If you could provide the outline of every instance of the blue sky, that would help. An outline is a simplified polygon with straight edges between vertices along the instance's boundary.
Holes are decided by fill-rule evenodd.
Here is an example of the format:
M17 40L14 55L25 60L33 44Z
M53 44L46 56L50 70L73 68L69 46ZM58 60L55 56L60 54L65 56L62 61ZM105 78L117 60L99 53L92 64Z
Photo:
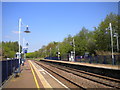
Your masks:
M26 26L27 24L31 27L29 28L31 32L30 34L26 34L22 32L26 29L22 28L21 39L21 44L23 36L25 39L29 44L29 51L31 52L39 49L43 46L41 45L46 45L50 42L55 41L61 41L70 34L72 35L72 36L77 34L81 29L83 26L90 30L93 30L93 27L98 26L101 21L103 21L107 14L111 13L112 12L117 14L118 12L118 3L116 2L3 2L2 5L4 7L2 7L3 33L3 41L18 41L18 19L22 17L22 21Z

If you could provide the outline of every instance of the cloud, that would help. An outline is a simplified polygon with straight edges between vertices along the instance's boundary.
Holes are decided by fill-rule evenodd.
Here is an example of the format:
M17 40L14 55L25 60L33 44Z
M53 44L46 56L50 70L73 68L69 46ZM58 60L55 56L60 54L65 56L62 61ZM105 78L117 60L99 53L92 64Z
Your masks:
M12 33L17 34L19 34L19 31L12 31Z

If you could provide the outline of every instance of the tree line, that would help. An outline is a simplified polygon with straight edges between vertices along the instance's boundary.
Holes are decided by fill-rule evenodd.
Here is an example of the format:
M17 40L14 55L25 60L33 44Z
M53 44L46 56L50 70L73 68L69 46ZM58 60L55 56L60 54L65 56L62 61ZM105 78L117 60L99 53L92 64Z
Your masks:
M107 27L109 27L109 23L113 24L112 25L113 35L112 34L113 38L113 44L114 52L120 52L120 51L117 51L117 40L115 36L114 38L114 34L117 33L119 37L118 36L119 41L120 42L120 27L119 29L120 23L119 24L120 18L120 16L112 13L110 13L110 14L106 16L106 18L97 26L99 27L94 27L94 29L93 31L89 30L84 27L80 30L81 31L72 37L71 35L68 35L68 37L64 38L65 39L61 42L54 42L56 41L51 42L47 45L45 47L45 45L37 51L30 53L27 54L27 57L30 58L48 57L56 57L57 55L58 49L59 47L60 54L62 57L67 56L72 50L73 52L73 45L70 44L72 41L74 37L75 45L75 55L78 56L84 55L87 52L89 52L90 55L106 55L111 54L111 39L110 35L111 37L110 29ZM120 46L120 44L119 42L119 46Z
M16 53L16 51L17 53L19 49L19 45L17 41L13 42L12 41L6 42L2 41L2 57L5 58L14 58ZM21 49L22 51L22 46Z
M89 30L84 27L80 30L80 32L73 36L69 35L61 42L54 42L56 41L51 42L47 45L45 46L44 44L38 51L32 52L27 54L27 58L31 58L48 57L55 57L57 56L57 52L59 51L61 56L64 57L68 56L68 55L72 50L73 52L73 47L72 42L74 38L75 44L75 55L78 56L84 55L87 52L89 52L90 55L106 55L111 54L111 42L110 31L108 27L109 27L109 23L113 24L112 25L113 35L113 44L114 52L118 52L120 52L120 50L118 51L117 50L117 40L115 36L114 38L114 34L116 33L118 34L119 44L120 47L120 27L119 29L120 23L119 24L120 18L120 16L112 13L108 14L110 15L105 16L107 17L97 26L99 27L94 27L94 29L93 31ZM18 42L14 42L8 41L10 42L5 42L3 41L1 45L2 45L2 49L0 51L0 55L2 55L4 59L5 58L14 58L14 57L16 53L19 49ZM108 29L108 30L106 29L107 27ZM22 51L22 46L21 49Z

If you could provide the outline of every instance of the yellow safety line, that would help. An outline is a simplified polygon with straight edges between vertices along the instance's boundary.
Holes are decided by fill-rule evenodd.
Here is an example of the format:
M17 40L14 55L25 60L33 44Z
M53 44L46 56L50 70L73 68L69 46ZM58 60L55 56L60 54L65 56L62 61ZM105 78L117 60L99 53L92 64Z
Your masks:
M52 90L52 87L51 86L42 75L42 73L41 75L37 68L33 65L32 61L30 61L31 64L35 70L35 71L37 74L40 80L41 80L44 87L45 88L50 88L48 89Z
M39 90L40 90L40 88L36 77L33 69L29 61L30 68L31 66L32 73L34 77L35 82L38 89Z

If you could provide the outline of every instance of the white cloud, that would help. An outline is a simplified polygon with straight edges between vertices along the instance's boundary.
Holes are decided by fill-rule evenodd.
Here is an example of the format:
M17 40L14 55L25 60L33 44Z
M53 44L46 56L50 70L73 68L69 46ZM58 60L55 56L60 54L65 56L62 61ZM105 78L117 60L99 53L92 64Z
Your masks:
M19 31L12 31L12 33L17 34L19 34Z

